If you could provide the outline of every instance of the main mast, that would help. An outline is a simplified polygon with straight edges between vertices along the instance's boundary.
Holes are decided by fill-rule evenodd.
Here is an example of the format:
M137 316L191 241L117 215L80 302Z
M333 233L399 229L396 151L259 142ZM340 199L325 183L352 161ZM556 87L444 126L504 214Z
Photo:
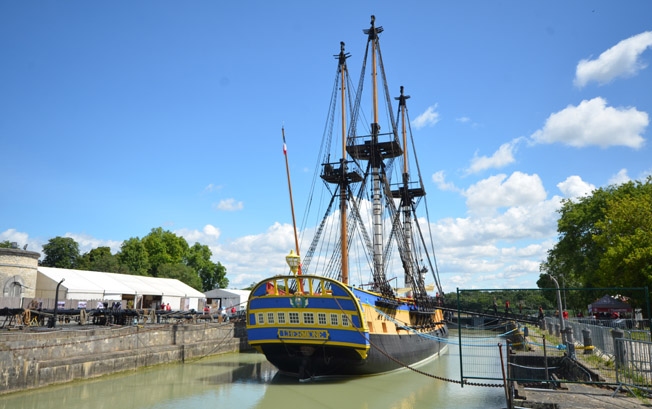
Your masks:
M383 277L384 273L382 256L383 252L382 210L380 181L380 163L383 159L375 151L371 158L372 185L373 187L372 200L373 216L372 220L373 228L373 251L374 269L376 277ZM371 27L368 31L368 37L372 44L372 77L373 99L373 113L374 121L371 125L372 146L378 145L378 136L380 129L378 122L377 74L376 50L378 37L378 33L382 32L382 27L375 28L375 16L371 15Z
M341 167L342 181L346 180L345 174L346 172L346 107L345 99L346 81L346 60L348 56L344 51L345 42L340 42L341 50L338 56L340 75L341 73L341 113L342 117L341 121L342 133L342 163ZM347 203L346 199L347 191L346 185L342 184L340 187L340 205L341 227L341 266L342 282L348 285L348 247L347 224Z
M380 72L383 77L384 90L387 94L387 89L380 54L379 39L378 34L383 32L383 27L375 27L375 17L371 15L371 28L362 30L368 36L367 49L371 48L371 67L373 121L370 125L371 134L364 136L355 136L347 147L348 154L357 161L369 161L369 173L371 177L372 227L372 241L371 245L374 282L377 290L387 297L393 297L393 292L385 276L384 265L383 214L384 210L383 203L383 188L388 182L384 163L385 159L396 158L403 153L399 142L395 136L394 121L390 120L392 128L389 132L384 134L380 134L378 98L378 60L380 60Z

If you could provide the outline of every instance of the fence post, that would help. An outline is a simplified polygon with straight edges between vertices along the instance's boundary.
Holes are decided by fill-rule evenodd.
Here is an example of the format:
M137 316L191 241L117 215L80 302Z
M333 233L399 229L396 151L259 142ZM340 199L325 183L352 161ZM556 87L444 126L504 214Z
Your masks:
M462 328L461 319L460 293L459 286L457 289L457 308L458 312L457 316L458 320L458 341L459 345L460 367L460 383L462 389L464 385L463 364L462 349L461 339L462 341L461 326Z
M504 388L506 399L507 408L512 408L511 402L507 380L505 369L505 366L503 358L502 344L498 342L498 346L500 355L500 360L503 379L504 384Z
M616 364L620 366L624 365L623 347L622 343L617 340L622 339L624 335L624 332L615 328L611 333L611 335L613 340L615 360Z
M548 365L546 347L546 342L545 333L542 338L543 342L543 353L544 357L545 373L546 383L546 387L548 387L549 383L549 376Z
M591 336L591 330L589 329L582 329L583 341L584 347L585 347L584 351L584 355L592 355L593 353L593 349L588 347L593 347L593 344Z
M564 329L564 330L566 334L567 348L567 352L568 356L572 359L576 358L575 352L575 348L572 328L569 326Z

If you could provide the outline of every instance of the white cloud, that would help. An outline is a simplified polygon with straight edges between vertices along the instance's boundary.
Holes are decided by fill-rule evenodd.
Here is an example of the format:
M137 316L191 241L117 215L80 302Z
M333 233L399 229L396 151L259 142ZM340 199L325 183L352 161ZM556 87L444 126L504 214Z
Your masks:
M79 245L80 255L98 247L109 247L114 255L121 249L122 241L99 239L84 233L71 233L67 232L62 236L74 239ZM11 242L17 242L20 249L26 244L28 245L27 250L41 253L41 258L44 257L42 246L49 241L38 238L29 238L29 233L19 232L15 229L9 229L0 233L0 241L7 240Z
M439 113L435 111L437 109L438 103L427 108L427 110L416 118L412 123L416 129L420 129L426 126L434 126L439 120Z
M530 175L518 171L513 173L509 178L504 174L495 175L471 185L464 193L467 199L466 203L469 211L473 213L484 213L491 212L499 208L504 207L528 205L539 202L545 199L546 193L538 174Z
M205 193L208 192L212 192L217 191L223 188L223 186L219 185L215 185L211 183L205 187L203 192Z
M443 191L461 191L451 182L445 182L445 173L442 169L432 175L432 179L439 189Z
M652 46L652 31L646 31L621 41L619 43L605 51L596 60L590 60L584 59L579 62L576 69L576 76L574 82L576 86L581 87L585 86L589 81L594 81L602 85L608 83L618 76L629 77L636 75L641 70L648 66L640 60L641 54L648 48Z
M566 198L575 198L589 195L595 189L594 185L584 181L578 176L574 175L568 177L565 181L558 183L557 186Z
M228 211L235 211L243 209L243 202L239 201L238 202L234 199L232 198L228 198L230 199L225 199L216 204L213 206L219 210Z
M584 100L577 106L570 105L564 109L549 116L543 128L532 134L532 140L539 143L553 143L558 142L577 147L595 145L605 148L611 146L625 146L637 149L642 147L644 143L643 133L649 122L648 114L633 107L627 108L621 108L607 107L604 99L599 96L591 100Z
M79 245L81 255L95 248L100 247L109 247L112 253L114 254L118 252L123 242L122 241L110 240L99 239L84 233L71 233L67 232L64 236L65 237L73 238Z
M8 229L0 234L0 241L6 241L13 242L17 243L21 249L25 244L28 244L28 239L29 237L27 233L19 232L15 229Z
M20 232L15 229L10 229L0 232L0 241L16 242L21 250L26 244L27 246L26 250L30 251L39 252L43 257L42 250L42 245L45 243L39 239L34 239L29 237L28 233Z
M626 183L630 181L631 180L629 176L628 175L627 169L623 168L616 174L610 177L608 181L608 185L618 185Z
M174 233L185 238L187 242L191 245L197 242L207 245L208 244L216 244L220 236L221 232L218 228L214 227L213 225L207 224L201 231L197 230L181 229L174 231Z
M241 288L248 285L253 281L259 281L268 276L287 273L288 269L285 258L294 247L294 238L293 227L288 224L281 224L277 222L268 228L266 232L260 234L243 236L218 245L209 246L213 254L213 260L221 262L227 269L227 278L229 279L231 288Z
M513 154L516 150L517 145L523 138L516 138L510 142L502 144L496 152L490 157L484 156L478 157L476 153L471 161L471 166L467 169L467 173L477 173L484 170L492 168L500 168L512 163L515 161Z
M470 122L470 118L465 116L464 116L454 119L458 122L465 123Z

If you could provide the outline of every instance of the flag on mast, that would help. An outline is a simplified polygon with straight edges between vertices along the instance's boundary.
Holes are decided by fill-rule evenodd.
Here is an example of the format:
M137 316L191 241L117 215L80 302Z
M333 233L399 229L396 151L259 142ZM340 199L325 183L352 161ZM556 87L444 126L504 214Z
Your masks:
M287 155L287 150L285 138L284 133L284 127L283 129L283 151L284 155Z

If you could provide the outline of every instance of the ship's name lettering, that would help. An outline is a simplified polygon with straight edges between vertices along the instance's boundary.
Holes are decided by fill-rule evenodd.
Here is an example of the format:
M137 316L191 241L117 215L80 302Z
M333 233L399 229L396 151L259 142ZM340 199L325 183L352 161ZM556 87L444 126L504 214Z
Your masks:
M283 329L278 329L278 337L285 339L307 339L328 340L328 331L324 330L305 330Z

